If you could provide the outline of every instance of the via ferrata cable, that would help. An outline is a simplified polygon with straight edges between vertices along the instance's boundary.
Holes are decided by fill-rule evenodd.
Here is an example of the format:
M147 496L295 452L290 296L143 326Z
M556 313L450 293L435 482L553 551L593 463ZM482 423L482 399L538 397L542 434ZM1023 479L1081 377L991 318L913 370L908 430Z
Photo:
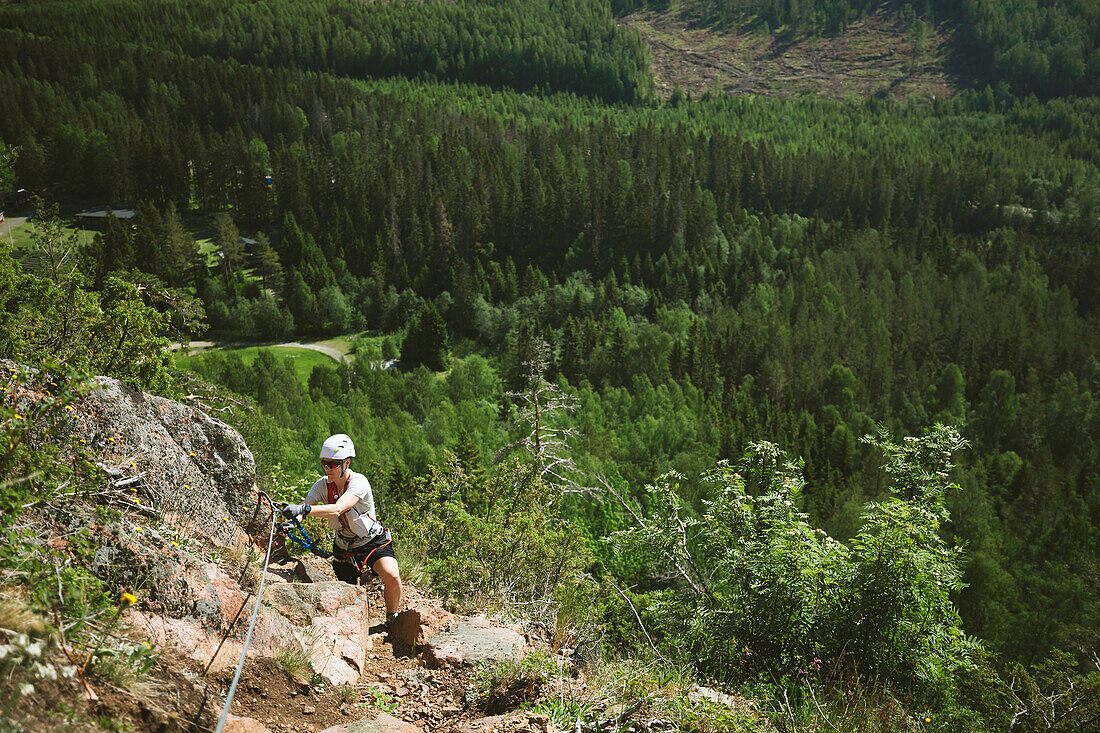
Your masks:
M270 561L272 545L276 529L276 511L268 496L260 492L268 501L272 509L271 526L266 554L264 562L264 568L259 588L257 592L253 613L237 668L231 684L221 716L214 733L222 733L243 667L253 631L261 604L261 599L266 579L268 565Z

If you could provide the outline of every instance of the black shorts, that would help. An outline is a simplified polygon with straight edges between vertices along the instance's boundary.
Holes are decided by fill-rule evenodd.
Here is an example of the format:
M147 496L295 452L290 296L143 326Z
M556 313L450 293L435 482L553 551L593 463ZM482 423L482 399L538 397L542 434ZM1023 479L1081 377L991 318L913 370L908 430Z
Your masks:
M350 556L343 554L347 552L334 544L332 566L337 578L342 581L353 585L358 584L362 576L368 573L378 576L372 567L380 559L386 557L396 558L389 530L387 530L370 542L350 550Z

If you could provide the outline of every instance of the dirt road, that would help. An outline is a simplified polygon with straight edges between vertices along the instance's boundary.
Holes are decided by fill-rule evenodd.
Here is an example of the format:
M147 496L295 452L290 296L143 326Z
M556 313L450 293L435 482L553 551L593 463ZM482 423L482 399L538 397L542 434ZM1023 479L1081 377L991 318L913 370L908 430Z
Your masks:
M5 215L5 221L0 222L0 237L6 238L11 230L23 225L28 220L28 216L9 216Z

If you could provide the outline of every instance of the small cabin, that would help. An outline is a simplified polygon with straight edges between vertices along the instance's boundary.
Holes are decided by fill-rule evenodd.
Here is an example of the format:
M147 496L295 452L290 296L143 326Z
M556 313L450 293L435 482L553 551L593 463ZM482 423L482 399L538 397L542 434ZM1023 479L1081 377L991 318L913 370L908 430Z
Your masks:
M115 218L119 220L126 220L133 219L135 215L134 209L125 208L95 207L78 212L75 216L77 220L84 229L103 230L108 210L112 213Z

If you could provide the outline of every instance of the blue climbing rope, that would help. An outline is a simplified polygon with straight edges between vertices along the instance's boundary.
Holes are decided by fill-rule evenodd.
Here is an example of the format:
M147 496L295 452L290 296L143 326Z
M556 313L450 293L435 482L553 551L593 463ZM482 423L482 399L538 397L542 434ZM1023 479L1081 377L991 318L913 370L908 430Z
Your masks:
M316 555L323 558L329 558L333 557L332 553L319 547L309 536L305 529L298 519L295 519L282 522L278 526L279 528L287 538Z

